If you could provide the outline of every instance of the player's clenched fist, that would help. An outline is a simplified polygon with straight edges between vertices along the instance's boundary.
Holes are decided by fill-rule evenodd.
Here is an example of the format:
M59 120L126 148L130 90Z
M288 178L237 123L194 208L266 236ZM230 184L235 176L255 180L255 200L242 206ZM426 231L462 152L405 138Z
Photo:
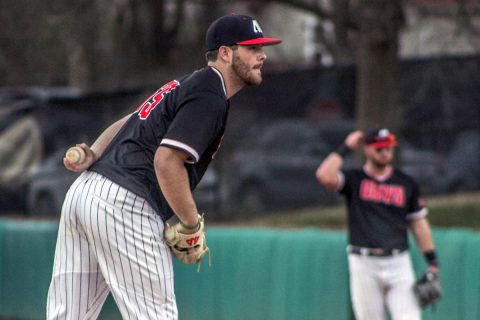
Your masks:
M85 170L91 166L94 161L95 161L96 157L94 153L86 143L82 143L68 149L63 160L65 166L68 170L76 172L81 172Z
M364 137L364 133L362 131L358 130L349 134L345 140L345 145L351 150L356 150L359 146L361 142L362 142Z

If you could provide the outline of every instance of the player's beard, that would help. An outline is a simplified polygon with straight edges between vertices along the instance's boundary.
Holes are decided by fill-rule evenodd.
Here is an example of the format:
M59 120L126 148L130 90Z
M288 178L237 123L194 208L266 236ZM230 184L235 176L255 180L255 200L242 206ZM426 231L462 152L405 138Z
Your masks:
M376 159L375 157L371 157L370 160L370 162L372 165L373 166L379 170L382 170L391 165L392 161L392 159L384 158Z
M373 166L378 170L384 170L389 164L390 166L390 162L382 161L378 161L374 159L370 159L372 160L370 161L372 165Z
M259 85L262 81L262 77L260 72L258 76L256 73L252 72L261 66L261 64L256 65L251 67L241 60L238 54L234 54L232 64L232 68L237 77L247 85Z

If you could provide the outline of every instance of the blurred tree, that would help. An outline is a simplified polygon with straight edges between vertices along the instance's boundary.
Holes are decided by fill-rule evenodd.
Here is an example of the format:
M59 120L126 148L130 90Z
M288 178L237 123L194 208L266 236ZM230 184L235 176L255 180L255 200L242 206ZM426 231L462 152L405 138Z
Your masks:
M416 19L428 18L432 16L439 16L446 20L455 21L456 31L448 37L440 32L433 35L430 44L439 43L446 52L451 52L452 38L461 36L470 40L470 46L480 51L480 28L473 18L479 14L479 1L474 0L316 0L249 0L257 6L266 6L272 3L282 4L314 14L320 22L320 28L330 28L333 24L333 37L324 37L325 30L318 30L319 40L332 57L336 65L353 63L357 66L356 97L356 120L359 128L365 128L377 125L385 125L397 132L401 130L404 116L399 94L400 86L398 67L399 57L399 39L401 31L406 25L406 16L409 9L414 8ZM428 44L418 46L428 50ZM420 40L424 37L417 36ZM436 23L430 23L430 27Z
M170 69L175 68L177 73L204 62L204 56L198 54L203 49L203 33L212 17L217 14L218 1L210 0L189 1L185 0L100 0L96 1L88 0L55 0L31 2L27 0L2 0L0 4L0 21L3 25L0 29L0 85L65 85L87 89L99 89L151 83L163 75L170 74ZM201 37L196 35L202 31ZM182 37L189 38L185 42Z
M399 101L399 94L398 49L399 30L403 23L402 7L400 1L380 0L362 0L358 8L358 40L357 63L357 98L356 119L359 128L363 129L374 126L383 125L387 126L395 132L400 132L403 116Z
M348 0L327 1L313 0L270 0L266 2L282 3L311 13L324 23L328 21L334 26L334 37L330 39L324 37L320 39L331 54L336 64L354 63L357 65L356 120L359 128L366 128L378 124L387 125L395 131L400 128L402 117L398 99L399 92L397 68L399 31L403 23L402 1L380 0L360 0L356 1Z
M382 122L396 130L402 118L398 100L398 80L397 69L399 32L404 24L404 12L407 5L429 3L420 14L434 14L443 15L451 9L453 3L457 3L456 13L450 17L456 18L459 32L467 30L478 47L478 28L472 20L469 4L472 0L250 0L145 0L141 1L131 0L49 0L47 6L45 1L12 0L1 0L0 5L0 84L28 84L61 85L100 89L163 81L162 76L186 71L203 63L202 49L205 30L209 22L219 15L225 13L224 8L239 4L254 11L274 3L285 5L314 14L320 21L320 28L333 27L333 37L326 36L327 32L318 32L320 40L336 64L356 63L359 71L357 85L357 119L361 128Z

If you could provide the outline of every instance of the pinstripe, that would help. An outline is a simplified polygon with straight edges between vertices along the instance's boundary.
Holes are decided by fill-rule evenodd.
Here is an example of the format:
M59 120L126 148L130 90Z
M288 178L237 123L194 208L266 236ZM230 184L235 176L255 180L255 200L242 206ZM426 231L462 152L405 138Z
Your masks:
M68 257L67 252L68 254L67 242L67 238L65 235L64 240L64 245L65 251L64 249L65 255L64 253L65 261L65 270L67 273L68 269ZM64 229L64 233L66 236L67 232L67 224L68 220L71 210L71 201L69 198L69 203L68 205L70 209L66 211L64 219L65 220ZM65 275L64 277L62 277L64 282L64 286L63 287L65 291L64 293L65 301L65 308L68 309L68 291L67 293L68 285L67 287L66 282L67 280ZM60 296L63 297L63 295Z
M79 311L78 314L78 319L80 319L81 312L82 296L82 277L83 273L82 271L83 265L82 260L83 256L82 247L81 235L80 231L82 231L80 226L79 225L78 216L75 216L75 227L78 231L79 229L78 235L79 249L80 267L80 271L79 275L80 279L79 284L79 290L78 299L79 297L78 306ZM77 198L76 202L75 203L75 209L78 213L79 209L79 202L81 202L81 193Z
M173 275L174 273L173 268L172 261L173 260L168 257L164 257L167 262L168 267L168 271L171 276L168 281L166 277L164 272L164 282L169 284L169 287L171 295L174 296L174 290ZM173 306L171 311L172 317L172 319L175 319L176 310L173 309ZM170 254L168 251L168 253L164 250L160 251L164 254ZM157 221L157 225L160 230L160 223L161 222ZM161 241L163 242L163 238Z
M156 318L158 318L158 314L156 308L155 297L152 280L152 276L150 270L150 268L147 268L148 275L148 279L150 284L150 288L152 293L152 301ZM148 252L147 248L145 244L145 237L142 237L142 242L143 252L145 257L145 261L147 265L148 264L148 260L147 253ZM145 219L144 213L145 201L144 203L141 212L141 221L140 225L141 227L141 231L140 229L141 234L144 234L143 228L144 224L144 217ZM153 253L153 257L155 257L154 250L150 251ZM145 303L147 306L146 298L145 296ZM148 215L147 218L148 220Z
M119 248L118 239L117 228L115 228L115 234L117 246L117 250L122 271L122 277L124 281L124 287L127 288L125 273L123 266L122 257ZM128 191L127 191L125 196L124 197L122 205L120 212L122 216L121 222L122 221L123 230L125 230L123 212L126 200L128 195ZM128 290L126 290L127 298L130 299L129 295ZM130 320L130 315L127 307L126 309Z
M142 294L144 298L145 305L148 315L148 309L146 301L145 292L143 283L143 279L141 270L139 257L138 254L138 249L137 247L135 234L134 234L133 238L134 244L135 254L138 267L140 282L141 284ZM135 224L134 223L133 217L134 219L134 215L133 213L131 217L132 223L132 228ZM143 210L144 205L144 201L142 201L142 208ZM136 227L135 229L134 227L133 233L135 233ZM141 213L143 211L141 210L140 210Z
M156 255L154 253L153 258L155 262L155 267L157 270L158 282L160 285L160 290L163 283L164 288L165 286L165 281L162 281L160 278L160 274L161 274L158 269L158 264ZM150 252L155 252L155 243L157 243L157 240L155 236L158 233L154 232L152 232L151 238L153 238L152 243L152 251ZM150 224L150 228L153 231L153 227L152 226L150 217L147 217L148 223ZM165 300L164 305L166 305L167 299L167 295L165 290ZM155 314L157 314L157 307L155 303ZM161 258L161 253L160 256ZM162 264L163 266L163 261ZM152 289L153 291L153 286Z
M59 232L56 245L57 247L53 265L52 278L48 294L46 315L49 319L51 312L55 311L55 305L63 305L62 286L62 280L65 285L65 279L66 275L62 275L62 261L61 256L66 256L66 245L64 252L62 248L62 237L65 237L65 242L66 244L67 216L68 212L67 208L70 208L77 190L80 185L82 185L83 179L78 177L77 179L68 192L62 208L62 213L60 221ZM54 316L58 320L58 313Z
M127 257L129 256L128 247L128 243L126 234L125 219L123 210L122 209L122 214L123 230L124 234L123 237L125 241L125 248ZM132 280L132 284L133 282L133 276L132 271L130 258L129 260L128 257L126 263L128 263L130 269L130 273ZM137 319L138 317L136 310L134 310L135 316ZM136 301L136 293L134 289L134 297ZM126 283L126 279L125 274L123 274L123 275ZM127 193L126 198L127 198L129 193L127 190ZM136 196L134 196L135 198L133 199L136 199ZM135 200L132 202L135 203ZM128 290L126 290L127 292L128 294ZM133 209L133 204L132 207ZM138 300L137 303L138 305Z
M90 291L91 273L92 269L91 268L90 253L91 251L90 246L90 242L91 241L87 241L88 247L88 262L89 268L87 272L88 277L87 278L87 300L86 298L87 304L87 308L86 312L88 313L88 311L90 308ZM93 183L93 180L89 179L89 185L86 193L83 205L80 209L83 212L87 205L88 194L90 193L90 189ZM88 240L88 236L87 239Z
M157 269L157 274L159 275L158 269L158 265L155 253L153 256L155 264L155 268ZM157 305L154 300L154 307L155 313L157 316L158 318ZM152 240L151 245L151 249L153 253L154 251L154 243ZM151 285L152 291L153 293L153 285L151 280ZM160 285L162 283L159 281ZM160 278L158 279L160 280Z
M99 258L100 261L100 257L104 259L105 261L105 269L106 275L108 278L108 283L111 283L110 276L110 274L108 266L110 264L107 260L107 256L105 253L100 228L100 215L104 220L106 226L106 222L107 214L106 215L107 208L105 203L104 206L104 212L102 212L106 214L100 214L101 211L99 210L100 206L100 201L97 200L98 204L97 221L97 225L98 235L97 235L100 246L99 250L103 251L102 252L102 256L101 254ZM102 187L100 192L102 193L105 187L105 182L108 180L104 180L103 184L102 182ZM110 183L110 187L108 188L107 197L106 197L108 200L108 194L112 185L112 183ZM100 264L99 262L100 266L102 266L101 262ZM102 274L103 272L105 270L102 270ZM105 279L105 275L104 273L104 277Z
M92 215L94 211L93 209L94 201L95 198L92 195L90 203L89 216L90 216L89 233L91 236L92 242L94 249L95 255L97 258L97 264L99 263L98 258L98 254L97 247L95 239L96 238L94 234L92 234L92 230L94 230L93 223ZM97 272L96 275L95 287L95 291L94 296L98 295L97 294L98 286L98 282L99 272ZM96 183L95 181L95 186L92 194L96 194L98 185L99 185L98 180ZM96 214L98 218L99 205L101 205L97 202ZM103 184L105 181L101 184L103 188Z
M145 307L147 314L148 318L149 316L148 309L148 304L147 304L145 292L143 283L143 279L139 260L137 247L135 239L135 228L133 228L134 224L133 218L135 214L132 214L131 217L133 232L133 239L135 252L136 262L137 260L138 273L140 280L142 290L142 294L144 299ZM142 203L142 209L140 209L140 212L142 212L144 207L144 200ZM141 221L140 224L141 226Z
M115 285L118 286L118 274L116 269L116 265L113 252L111 248L111 245L109 236L110 232L108 232L108 221L105 226L105 230L107 238L108 248L109 246L109 252L112 259L112 263L114 271L116 281ZM117 200L119 191L120 191L120 186L117 185L117 191L114 198L113 203L114 205L112 209L113 229L113 230L116 236L116 221L115 214L116 210L115 208L115 204ZM122 290L119 290L120 294L120 297L124 305L126 305L126 301ZM115 294L113 296L117 304L120 302L117 298ZM121 262L121 258L119 255L119 259ZM128 313L128 308L127 311ZM130 314L129 317L130 319Z
M96 190L98 183L93 179L90 185L88 194L85 200L85 205L84 209L85 215L84 217L85 221L85 226L91 231L91 224L93 208L93 196L89 201L90 189L93 184L93 193ZM96 251L96 247L94 238L89 230L88 234L89 236L89 242L93 247L94 255L96 259L95 263L98 264L98 257ZM95 272L94 291L92 295L95 301L97 293L98 272L99 271ZM91 272L89 274L89 285L93 278ZM93 288L89 288L89 293L92 293ZM87 217L91 218L90 219L90 223L87 222ZM91 268L90 271L93 271Z
M93 213L98 214L98 203L95 207L94 198L93 196L96 192L99 185L99 180L92 176L92 182L90 187L93 186L93 195L90 188L86 199L84 211L84 224L88 230L88 241L93 247L93 251L95 258L95 262L92 270L92 265L90 262L89 283L90 287L90 282L94 281L94 285L88 293L92 293L93 290L93 302L89 304L88 314L91 310L93 313L98 312L95 304L98 299L103 299L102 290L99 295L98 285L101 284L103 285L105 281L103 277L100 274L98 256L96 242L94 233L92 233L93 229L93 222L92 215ZM90 221L87 221L87 218L90 218ZM92 273L96 274L92 277ZM91 197L90 201L87 200Z
M95 297L94 298L90 304L90 307L85 314L84 319L92 319L93 317L92 315L100 313L101 309L102 306L108 294L108 287L106 287L105 290L105 295L101 294L100 294Z
M127 259L128 264L130 269L130 273L132 281L132 284L136 283L135 282L133 275L132 265L131 259ZM134 285L133 286L135 302L138 307L138 302L136 289ZM124 235L126 240L125 242L126 246L127 256L129 256L128 247L128 243L126 235ZM132 206L131 211L132 213L137 197L136 195L135 195ZM138 310L135 310L135 314L138 319L137 311ZM133 221L131 227L133 233Z
M92 214L96 214L98 217L99 211L99 202L95 207L95 198L94 196L101 182L94 176L90 178L92 181L90 185L88 194L85 200L85 207L82 211L84 213L84 223L88 230L89 231L87 235L88 243L92 245L94 250L93 251L96 258L95 264L95 268L91 269L92 265L89 260L90 269L88 273L89 275L89 287L91 281L94 280L95 284L94 288L93 299L88 308L86 314L92 313L94 314L100 312L100 308L106 298L104 294L105 288L106 286L104 277L100 274L101 270L99 268L99 258L95 238ZM99 293L98 284L102 284L103 288ZM95 272L95 279L90 275ZM105 182L104 180L100 188L101 190ZM89 290L88 301L91 292L90 288ZM93 184L93 192L90 191L92 186ZM89 196L91 199L87 205ZM90 221L86 220L90 217Z
M158 280L161 285L163 284L164 290L164 294L165 300L163 304L165 307L165 314L169 313L168 312L167 307L168 306L167 299L168 299L166 287L166 280L164 276L163 282L160 278L161 274L165 275L164 263L162 258L160 245L159 242L156 237L156 233L153 233L154 242L152 244L152 251L154 251L153 247L155 243L156 245L157 243L157 249L160 254L160 259L163 273L159 271L159 265L156 260L156 257L155 259L157 272L158 276ZM149 219L149 220L151 227L152 231L153 230L153 226L151 224L151 220Z
M105 203L104 207L104 211L100 211L100 201L97 200L98 204L97 209L97 226L98 234L97 234L100 245L103 255L97 257L101 271L106 281L105 276L107 276L108 280L107 284L111 284L109 268L108 270L109 261L107 261L107 255L105 255L105 252L102 239L100 228L100 216L102 219L102 221L105 221L105 225L107 225L106 221L107 217L107 208ZM105 189L105 182L108 180L104 179L100 192L100 197ZM113 184L114 183L110 182L110 186L108 188L106 199L107 199ZM105 261L105 271L102 267L101 258ZM106 271L107 275L104 275ZM92 228L93 230L93 225ZM108 236L108 231L107 234Z
M78 319L80 319L81 312L82 292L82 277L83 273L82 270L83 266L82 259L83 255L82 250L82 242L80 238L81 237L79 233L78 238L79 236L79 247L80 255L79 253L80 263L80 269L79 278L80 276L79 283L79 290L78 299L79 297L78 306L79 311L78 314ZM76 223L76 227L78 224L78 218L76 218L75 221Z
M80 204L81 204L82 199L81 195L82 195L86 185L85 181L86 180L82 181L82 188L79 195L77 196L77 200L75 206L75 212L77 212L81 209L79 205ZM82 297L81 292L82 292L81 288L82 282L82 268L80 271L80 278L79 299L79 305L78 303L79 312L78 314L80 319L81 309L81 305ZM78 233L79 239L80 259L80 264L81 268L83 267L82 260L83 255L81 246L82 242L80 238L81 236L80 232ZM79 225L78 216L75 216L75 224L77 231L79 227ZM88 305L88 300L87 303Z
M68 204L69 210L65 212L65 226L64 230L65 246L65 272L68 272L68 256L67 241L68 239L66 235L67 235L67 229L71 229L72 209L72 205L76 192L77 188L81 185L79 184L78 183L75 187L74 192L71 193L68 200ZM68 287L69 286L65 285L65 307L68 311ZM67 280L66 275L66 274L63 277L64 279L65 284ZM73 306L73 290L72 293L72 304ZM73 276L72 278L72 291L73 289ZM74 252L74 249L73 245L72 243L72 248ZM73 262L72 260L72 268L73 266L74 260Z
M160 259L162 268L162 272L158 272L159 278L159 282L164 285L164 289L165 295L164 293L165 299L164 303L165 309L165 314L168 318L169 309L168 311L168 297L167 280L165 274L165 267L162 248L160 246L160 242L157 238L157 233L154 233L153 235L155 239L155 243L157 243L157 247L158 251L160 254ZM160 280L160 275L163 275L163 282L161 278ZM155 221L158 228L158 221ZM160 228L156 229L160 231ZM157 266L157 271L158 269L158 264Z
M96 319L110 290L121 312L124 319L177 319L173 287L173 269L171 265L171 256L160 235L163 229L163 222L145 199L139 197L102 176L91 172L86 172L72 186L64 202L54 263L54 268L47 306L47 317L61 319ZM66 310L66 317L59 309L62 305ZM119 263L120 269L115 265Z
M80 319L82 312L81 305L82 307L82 286L83 266L83 257L84 255L82 251L82 234L84 234L84 231L82 227L78 217L78 213L81 209L80 206L81 204L83 191L85 187L85 182L82 182L82 188L79 194L77 195L75 203L75 228L77 231L78 235L80 267L79 278L79 286L78 295L79 299L78 304L78 318ZM88 300L86 303L88 304Z

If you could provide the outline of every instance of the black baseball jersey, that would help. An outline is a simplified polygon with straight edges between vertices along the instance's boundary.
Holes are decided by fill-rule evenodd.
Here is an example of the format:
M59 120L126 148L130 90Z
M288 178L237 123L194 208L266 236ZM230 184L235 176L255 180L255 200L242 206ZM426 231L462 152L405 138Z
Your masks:
M341 181L340 192L346 196L348 212L349 236L349 241L351 245L370 248L397 249L403 250L408 248L408 225L411 220L425 216L427 212L418 186L414 180L399 170L394 169L388 174L380 178L371 175L364 169L356 169L344 170Z
M195 188L221 144L228 114L229 104L226 94L225 84L221 73L213 67L206 67L184 77L178 81L174 80L164 85L154 94L138 107L113 139L100 158L88 169L101 174L137 195L146 199L153 208L166 220L172 216L173 212L162 194L156 176L154 166L154 156L158 146L164 146L181 150L189 155L188 161L185 165L188 172L191 191Z

